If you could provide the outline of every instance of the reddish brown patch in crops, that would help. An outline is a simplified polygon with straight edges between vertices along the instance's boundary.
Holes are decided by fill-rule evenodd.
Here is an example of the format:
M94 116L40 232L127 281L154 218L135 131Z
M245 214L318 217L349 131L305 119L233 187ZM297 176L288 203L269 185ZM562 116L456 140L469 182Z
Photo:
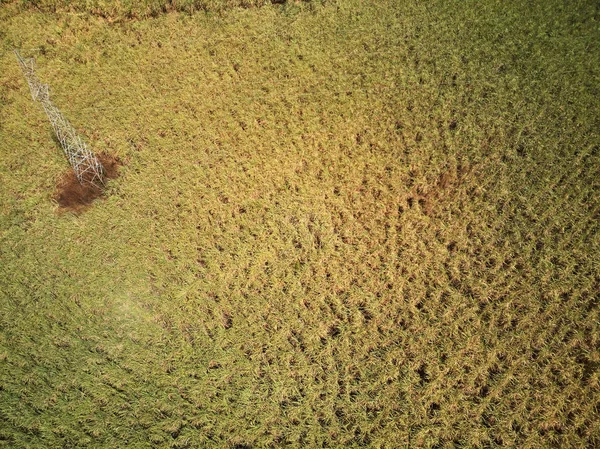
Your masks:
M431 215L435 210L438 204L442 203L445 199L452 198L455 192L470 176L474 175L474 167L469 165L460 165L453 170L449 170L441 174L431 185L415 187L407 199L407 204L410 209L415 205L418 204L425 215Z
M73 170L69 169L57 182L57 189L53 198L59 203L59 212L68 212L80 213L84 210L96 199L102 196L104 192L104 188L89 184L83 185L79 183ZM120 164L122 165L120 159L111 155L104 153L99 153L98 158L105 170L105 179L114 179L118 177Z

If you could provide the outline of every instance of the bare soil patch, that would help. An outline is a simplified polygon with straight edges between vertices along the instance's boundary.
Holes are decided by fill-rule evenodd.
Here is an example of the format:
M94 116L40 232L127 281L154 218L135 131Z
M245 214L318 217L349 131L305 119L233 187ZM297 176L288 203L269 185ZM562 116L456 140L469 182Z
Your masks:
M59 203L59 212L69 212L80 213L90 206L94 200L103 196L104 192L104 188L89 184L84 185L80 184L73 170L70 169L62 175L57 182L57 188L53 198ZM117 178L119 174L119 168L122 164L119 158L105 153L101 153L97 156L105 170L105 176L107 180Z

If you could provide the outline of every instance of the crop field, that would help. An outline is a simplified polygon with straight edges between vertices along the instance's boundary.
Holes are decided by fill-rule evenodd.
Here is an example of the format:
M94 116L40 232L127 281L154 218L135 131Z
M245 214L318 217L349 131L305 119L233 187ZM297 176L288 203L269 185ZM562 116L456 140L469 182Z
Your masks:
M592 0L439 0L201 1L8 0L0 4L0 448L275 448L279 447L466 448L600 448L600 3ZM84 205L68 202L63 190L73 175L40 104L33 101L13 50L36 60L39 79L49 84L52 100L90 146L119 175L109 181L103 197Z

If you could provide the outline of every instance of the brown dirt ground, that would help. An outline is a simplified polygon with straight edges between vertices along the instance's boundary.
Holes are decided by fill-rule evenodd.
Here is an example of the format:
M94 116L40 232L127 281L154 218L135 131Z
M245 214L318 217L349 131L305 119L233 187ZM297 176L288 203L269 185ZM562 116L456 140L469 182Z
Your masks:
M70 169L57 180L57 188L53 198L58 202L59 208L59 212L67 212L82 213L96 199L102 197L105 189L89 184L83 185L79 183L73 170ZM97 156L105 170L105 179L114 179L118 177L119 173L119 168L122 164L119 158L105 153L101 153Z

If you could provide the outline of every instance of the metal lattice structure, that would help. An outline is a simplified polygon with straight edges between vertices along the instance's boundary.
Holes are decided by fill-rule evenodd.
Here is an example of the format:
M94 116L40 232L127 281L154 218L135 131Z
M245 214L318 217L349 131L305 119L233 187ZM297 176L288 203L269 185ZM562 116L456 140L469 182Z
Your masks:
M49 86L41 83L35 72L35 60L31 58L22 58L19 52L15 50L16 57L28 83L33 100L41 103L62 148L73 169L78 180L82 184L91 184L97 187L104 185L104 168L98 159L81 138L69 122L55 105L50 101Z

